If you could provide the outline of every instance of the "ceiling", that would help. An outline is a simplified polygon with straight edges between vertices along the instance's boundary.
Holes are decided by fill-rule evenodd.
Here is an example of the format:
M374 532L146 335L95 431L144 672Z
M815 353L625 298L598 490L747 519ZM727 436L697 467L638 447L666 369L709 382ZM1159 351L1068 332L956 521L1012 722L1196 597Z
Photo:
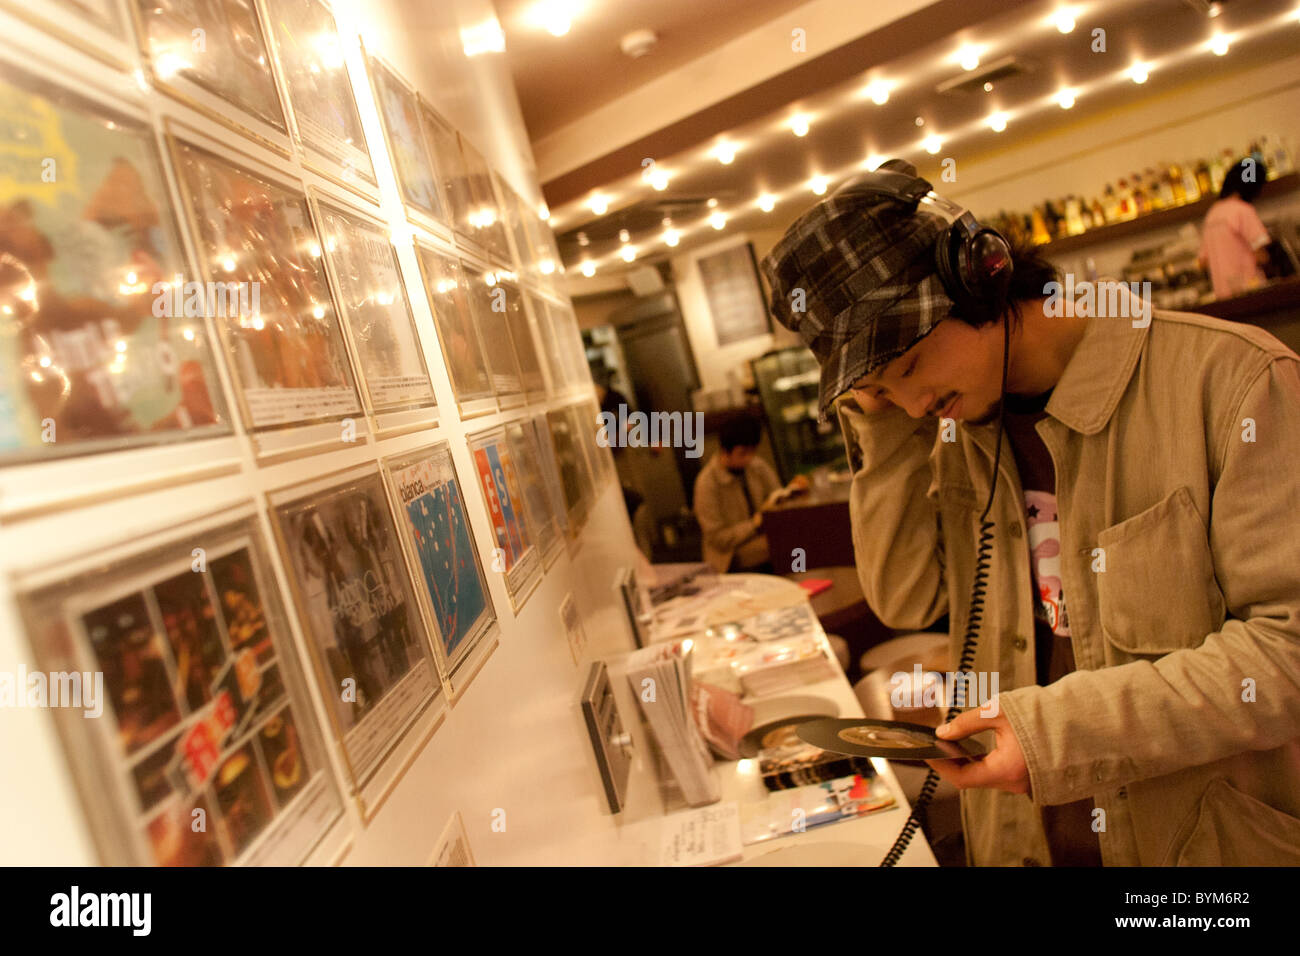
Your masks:
M703 101L694 121L648 135L628 155L655 156L657 167L671 175L666 190L653 190L634 161L595 162L543 184L572 294L583 295L584 279L574 268L588 259L601 276L617 275L720 237L707 221L715 211L726 214L725 230L781 228L814 199L809 180L825 175L828 188L866 167L868 159L899 155L921 166L938 162L922 148L926 136L939 135L942 155L968 156L1001 148L1032 129L1035 137L1218 72L1226 76L1269 59L1294 54L1300 41L1297 0L1226 0L1212 19L1201 0L1095 0L1068 4L1077 26L1062 34L1054 21L1063 0L1004 0L992 8L967 0L959 8L981 16L962 25L950 0L928 6L887 36L885 56L865 38L845 37L849 60L830 53L802 66L799 82L756 85L747 101L734 97L720 108ZM613 39L590 54L576 21L571 36L557 39L533 26L516 42L506 18L525 4L502 1L498 5L525 115L558 111L551 125L568 121L616 94L607 89L573 94L572 101L555 92L567 87L596 87L588 79L612 70L622 91L644 82L616 49L618 31L638 21L659 31L654 12L700 32L672 50L678 60L754 27L760 15L779 16L793 4L716 0L682 4L663 0L618 4L618 28L592 30ZM1005 61L1015 72L965 92L940 92L945 83L965 81ZM981 46L980 67L968 74L953 56L963 43ZM884 106L863 93L870 80L885 80L892 88ZM1206 46L1214 32L1224 32L1232 41L1227 56L1215 56ZM733 163L723 166L712 151L723 140L738 147ZM809 133L796 137L788 124L796 111L811 117ZM1150 64L1150 78L1139 87L1127 73L1137 60ZM623 228L638 254L631 266L619 258ZM1076 90L1076 105L1065 111L1054 100L1064 86ZM595 191L610 197L609 211L599 216L588 205ZM675 251L663 243L666 215L681 239ZM992 112L1007 113L1007 129L999 134L987 125ZM760 194L772 193L777 206L768 214L756 205ZM1094 52L1093 28L1105 29L1106 52ZM545 86L530 88L523 77L545 72ZM708 6L708 29L691 8ZM943 7L947 19L921 17ZM671 149L653 149L656 136ZM734 23L728 10L745 11Z
M536 140L628 92L691 61L719 45L803 4L807 0L574 0L575 13L569 33L559 39L538 27L530 14L537 6L537 0L495 0L496 13L506 40L509 61L529 138ZM652 52L632 60L620 50L620 38L637 29L652 29L659 39Z

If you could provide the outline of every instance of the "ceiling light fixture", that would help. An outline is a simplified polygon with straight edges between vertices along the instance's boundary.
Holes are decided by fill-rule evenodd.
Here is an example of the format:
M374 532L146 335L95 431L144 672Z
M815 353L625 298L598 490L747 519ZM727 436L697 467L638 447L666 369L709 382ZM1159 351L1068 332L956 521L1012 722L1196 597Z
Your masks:
M1075 104L1076 98L1076 91L1069 88L1064 88L1057 93L1056 100L1062 109L1070 109Z
M734 145L728 142L722 142L714 149L714 155L722 165L729 165L734 161L736 149Z
M620 254L623 260L629 263L635 260L636 255L636 251L635 247L628 245L624 245L621 249Z
M538 216L543 221L549 221L550 217L550 212L546 202L539 203L538 212Z
M1130 78L1137 84L1142 84L1146 82L1149 77L1149 65L1140 61L1133 64L1129 71Z
M983 85L983 90L987 93L991 93L994 88L992 82L985 82Z
M969 72L978 68L980 63L980 57L983 51L982 47L971 44L966 44L959 48L955 56L956 61L958 62L962 69Z
M722 230L725 226L727 221L725 215L720 212L715 212L710 217L710 225L716 230Z
M803 114L797 114L790 119L789 124L791 129L797 137L803 137L809 132L809 118Z
M498 21L495 16L491 16L487 20L459 30L463 52L467 58L490 52L503 52L505 48L504 34Z
M570 0L541 0L532 8L531 19L535 24L545 29L554 36L558 37L566 35L570 31L575 4Z
M604 215L608 209L608 197L601 194L594 194L590 200L590 208L595 215Z
M652 188L657 191L662 191L666 189L669 181L669 174L659 166L652 167L647 177Z
M1072 10L1067 7L1063 7L1056 12L1054 16L1054 23L1057 30L1063 34L1068 34L1074 30L1076 23Z
M874 80L866 87L866 95L877 105L885 105L888 101L890 96L891 90L890 84L882 80Z
M676 247L680 240L680 234L678 230L670 228L664 232L663 237L665 244L671 247Z
M1225 56L1229 51L1230 42L1227 35L1219 33L1212 38L1209 45L1210 50L1217 56Z
M888 158L872 152L863 163L864 168L869 171L876 171Z
M582 274L587 277L593 277L596 271L596 268L593 262L588 259L584 259L581 265Z
M935 155L941 151L943 144L941 138L933 135L924 139L923 147L928 154Z
M996 132L1001 132L1006 129L1009 117L1007 113L1003 112L997 112L989 116L987 123L991 129Z
M619 239L621 243L626 244L630 242L630 234L628 229L624 228L619 230Z
M774 209L776 201L775 196L765 193L759 197L758 202L759 207L763 212L768 213Z
M712 209L717 207L719 201L715 198L710 198L707 202L707 206Z
M823 195L827 191L828 185L828 181L826 177L821 175L812 177L809 184L813 193L817 195Z

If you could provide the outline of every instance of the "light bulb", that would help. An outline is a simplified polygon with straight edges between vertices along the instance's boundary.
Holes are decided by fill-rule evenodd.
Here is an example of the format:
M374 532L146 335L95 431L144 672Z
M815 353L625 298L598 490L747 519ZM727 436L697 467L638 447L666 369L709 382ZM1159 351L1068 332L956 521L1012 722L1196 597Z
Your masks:
M710 225L716 230L722 230L726 224L726 218L724 214L720 212L715 212L710 217Z
M800 114L793 117L790 121L790 126L795 135L799 137L805 136L809 130L809 122L806 116Z
M1056 99L1062 109L1070 109L1075 104L1076 94L1074 90L1066 88L1058 92Z
M583 260L581 267L582 274L587 277L591 277L595 275L596 269L595 265L589 260Z
M629 262L633 262L636 256L636 251L634 247L629 245L624 245L621 250L620 254L624 261Z
M758 205L763 212L770 212L774 209L775 203L775 197L770 194L765 193L758 199Z
M867 88L867 94L875 105L884 105L888 102L890 94L890 85L884 81L876 80L869 84Z
M817 195L822 195L826 192L828 185L828 179L824 176L815 176L810 181L810 189Z
M1055 26L1060 33L1065 34L1072 32L1076 25L1075 19L1072 12L1069 8L1062 8L1056 12L1054 19Z
M602 195L598 194L592 197L590 201L590 207L595 215L604 215L608 209L608 198Z
M1140 62L1133 64L1130 70L1130 76L1133 81L1138 84L1142 84L1146 82L1149 77L1149 68L1147 64Z
M1212 39L1210 43L1210 50L1217 56L1223 56L1227 54L1229 50L1229 40L1227 36L1223 34L1216 34Z
M937 136L930 136L925 139L923 146L926 152L932 155L937 154L942 148L942 140Z
M1009 117L1007 113L1003 112L998 112L991 115L988 119L988 124L991 129L996 132L1003 132L1006 128Z

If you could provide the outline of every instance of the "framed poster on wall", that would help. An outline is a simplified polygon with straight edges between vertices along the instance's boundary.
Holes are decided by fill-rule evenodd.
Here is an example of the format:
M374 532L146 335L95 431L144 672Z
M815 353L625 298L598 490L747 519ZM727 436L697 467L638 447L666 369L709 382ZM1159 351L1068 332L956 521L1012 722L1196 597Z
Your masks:
M467 281L467 297L472 317L482 343L488 370L497 399L503 409L520 405L524 401L518 360L513 346L508 318L509 294L493 269L477 266L466 260L461 261Z
M128 69L131 63L132 49L130 32L116 0L46 0L35 4L21 0L0 0L0 9L31 23L50 35L115 68Z
M478 643L495 628L496 615L464 505L464 499L448 445L444 443L385 460L384 467L397 515L397 522L417 583L416 592L435 627L438 639L435 647L442 669L459 693L466 681L458 673Z
M233 162L195 144L170 135L169 140L203 273L214 296L209 308L223 338L246 426L251 431L338 420L362 411L321 256L322 247L301 188L275 180L272 174Z
M696 260L712 318L717 344L723 346L749 338L770 333L772 326L763 294L752 244L747 242Z
M519 366L521 386L525 394L526 401L533 401L544 396L546 391L546 383L539 363L538 352L521 289L514 282L502 280L499 284L504 293L504 304L506 325L512 347Z
M229 433L230 423L203 314L155 308L159 298L187 268L176 217L154 135L140 119L76 95L8 65L0 63L0 112L14 134L0 141L0 317L0 465Z
M63 564L23 579L19 602L41 671L81 676L82 709L54 709L102 862L109 865L299 864L340 817L342 805L329 768L255 519L222 517L166 533L166 544L139 543Z
M576 540L584 524L594 497L594 486L588 470L585 454L580 446L583 439L576 431L571 418L566 409L556 409L547 412L548 431L561 478L561 486L564 497L570 540Z
M439 189L422 124L418 98L413 89L379 59L371 56L368 60L372 85L394 170L403 201L406 205L438 222L446 222L448 217Z
M468 278L460 262L450 254L416 241L416 251L426 292L431 308L444 361L459 408L461 419L497 411L497 405L479 332L469 302Z
M514 461L530 523L543 554L544 561L548 567L558 553L562 542L559 534L553 509L546 487L540 456L531 424L529 420L517 420L506 424L505 433L511 456Z
M493 570L504 574L513 609L518 613L541 578L542 562L535 543L520 484L503 427L469 436L469 444L471 455L494 536Z
M360 376L370 407L379 420L379 428L400 423L404 416L393 414L403 410L433 407L436 401L396 255L387 230L379 221L315 194L313 196L324 247L326 261L335 282L341 312L357 356ZM419 419L419 424L428 424L432 414L426 411Z
M457 233L472 238L476 232L477 215L457 132L447 120L422 98L417 97L420 123L432 158L434 173L441 183L442 194L446 201L449 222Z
M335 735L364 818L369 819L382 798L405 769L399 756L413 751L409 737L419 718L442 696L422 618L414 599L378 468L370 464L269 495L277 536L290 576L296 604Z
M287 156L288 126L276 83L271 56L255 0L128 0L135 20L141 51L155 86L222 123L254 137Z
M309 166L353 189L361 185L364 196L373 197L377 190L377 182L345 62L343 48L332 11L323 0L275 0L266 7L272 37L286 84L296 134Z

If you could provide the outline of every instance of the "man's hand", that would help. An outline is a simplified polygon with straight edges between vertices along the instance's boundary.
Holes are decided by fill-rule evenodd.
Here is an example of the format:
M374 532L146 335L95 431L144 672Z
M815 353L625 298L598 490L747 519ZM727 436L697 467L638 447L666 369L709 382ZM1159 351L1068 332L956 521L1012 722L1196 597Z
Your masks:
M943 778L959 789L978 788L993 788L1013 793L1026 794L1030 792L1030 779L1022 750L1007 718L999 711L992 717L981 716L980 709L972 709L959 715L951 722L936 728L936 735L945 740L959 740L991 729L995 734L995 750L982 758L964 763L951 760L926 760L927 764Z
M807 476L801 474L794 477L786 486L789 490L796 493L805 491L810 487L810 482Z
M772 508L787 496L787 492L785 488L778 488L768 495L760 507L760 511Z

